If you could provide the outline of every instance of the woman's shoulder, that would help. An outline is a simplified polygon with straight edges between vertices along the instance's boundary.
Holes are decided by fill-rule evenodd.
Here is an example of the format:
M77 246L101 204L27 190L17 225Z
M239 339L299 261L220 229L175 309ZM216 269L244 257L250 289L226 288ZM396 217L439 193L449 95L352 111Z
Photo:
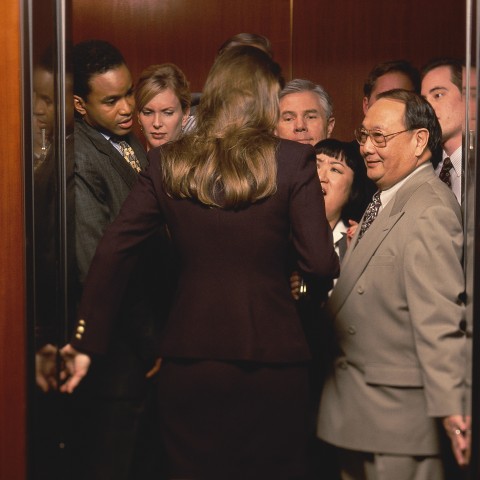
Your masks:
M277 151L277 156L290 158L293 156L298 157L302 157L315 156L315 152L314 148L310 144L306 145L298 142L284 139L279 139Z
M303 169L311 163L315 164L316 160L314 148L310 145L302 144L298 142L288 140L280 139L277 149L277 161L279 169L286 169L290 170L292 169L296 170Z

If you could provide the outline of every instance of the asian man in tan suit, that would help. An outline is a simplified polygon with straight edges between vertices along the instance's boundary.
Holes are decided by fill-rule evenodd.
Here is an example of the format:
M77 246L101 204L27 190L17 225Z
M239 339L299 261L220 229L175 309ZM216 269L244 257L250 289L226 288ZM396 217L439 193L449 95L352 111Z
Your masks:
M441 130L433 110L423 98L412 92L393 90L382 94L367 112L361 128L355 133L370 177L377 184L381 204L367 210L343 261L341 274L328 303L336 338L336 348L331 371L321 397L318 427L318 437L338 448L342 480L443 480L444 476L440 445L441 428L446 428L457 461L461 466L469 462L469 417L465 416L466 337L463 331L465 311L461 300L464 292L462 265L463 236L460 209L453 193L435 174L430 161L431 153L441 141Z

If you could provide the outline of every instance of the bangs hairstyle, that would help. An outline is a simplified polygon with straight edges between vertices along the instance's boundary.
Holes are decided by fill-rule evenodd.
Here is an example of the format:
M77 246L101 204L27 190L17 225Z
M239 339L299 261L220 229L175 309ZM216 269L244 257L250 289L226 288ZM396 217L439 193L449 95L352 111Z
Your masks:
M158 65L152 65L143 70L139 78L135 91L135 98L137 110L141 111L154 97L168 88L171 89L179 100L182 110L184 113L190 108L191 100L191 95L188 82L183 72L176 65L169 63Z
M237 46L229 49L217 58L208 76L197 111L197 129L173 144L168 144L162 149L163 155L162 163L165 188L168 194L177 198L193 198L206 205L227 208L241 208L274 194L276 190L276 164L275 151L279 141L273 134L279 115L278 93L281 87L281 69L268 54L255 47L247 46Z
M350 142L346 142L330 138L321 141L316 144L314 148L317 155L322 154L343 161L353 172L353 180L347 202L342 208L341 215L341 219L348 228L350 219L358 222L361 218L366 208L370 202L373 194L377 189L373 181L368 178L365 163L359 151L359 146L356 141Z

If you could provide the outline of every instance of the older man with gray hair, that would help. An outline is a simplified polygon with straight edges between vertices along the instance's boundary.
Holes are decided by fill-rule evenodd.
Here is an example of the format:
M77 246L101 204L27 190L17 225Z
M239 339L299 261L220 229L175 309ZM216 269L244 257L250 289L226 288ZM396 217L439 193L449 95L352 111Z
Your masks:
M302 143L314 145L320 141L331 136L335 122L333 115L333 105L330 97L323 87L308 80L302 79L294 79L287 83L283 90L280 93L280 117L275 134L282 138L296 141Z

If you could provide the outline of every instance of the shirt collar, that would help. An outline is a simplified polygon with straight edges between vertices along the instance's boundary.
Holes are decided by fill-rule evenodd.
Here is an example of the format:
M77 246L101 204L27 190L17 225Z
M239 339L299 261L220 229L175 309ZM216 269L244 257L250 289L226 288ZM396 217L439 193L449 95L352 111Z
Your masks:
M403 185L408 180L422 170L432 166L430 162L426 162L418 167L406 177L388 189L381 191L380 194L381 203L380 212L384 208L391 199L395 196L398 191Z
M333 241L335 245L346 233L347 231L347 226L345 226L344 222L340 219L335 226L333 230Z

